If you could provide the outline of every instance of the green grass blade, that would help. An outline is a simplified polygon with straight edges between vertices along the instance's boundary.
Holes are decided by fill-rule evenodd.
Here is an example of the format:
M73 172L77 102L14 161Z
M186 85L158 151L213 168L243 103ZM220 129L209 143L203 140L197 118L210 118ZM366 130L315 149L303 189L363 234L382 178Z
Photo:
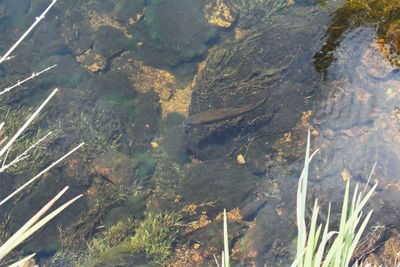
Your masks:
M329 235L328 231L330 218L330 207L331 209L330 203L328 209L328 214L325 226L323 233L322 238L317 250L314 261L314 266L321 266L322 259L324 251L325 251L325 247L328 241L332 235Z
M303 262L304 248L306 244L306 240L307 234L305 223L305 211L307 190L308 170L309 165L310 137L310 130L308 130L307 143L306 148L306 152L303 169L299 179L297 191L297 197L296 201L297 205L296 209L297 219L298 232L297 249L296 258L299 259L299 263Z
M229 267L230 266L229 251L228 231L227 222L226 210L224 209L223 227L224 231L224 262L226 264L222 266L227 267Z
M304 262L304 266L311 266L314 254L314 250L315 244L318 240L316 238L316 228L318 213L319 209L317 200L315 200L312 216L310 228L307 242L305 258Z
M351 179L348 179L346 183L346 186L344 198L342 206L341 218L340 222L339 231L343 231L347 218L348 207L349 189L349 180Z
M359 229L349 249L349 252L346 259L345 258L346 267L349 264L354 251L366 227L373 212L372 210L371 210L366 217L363 222Z

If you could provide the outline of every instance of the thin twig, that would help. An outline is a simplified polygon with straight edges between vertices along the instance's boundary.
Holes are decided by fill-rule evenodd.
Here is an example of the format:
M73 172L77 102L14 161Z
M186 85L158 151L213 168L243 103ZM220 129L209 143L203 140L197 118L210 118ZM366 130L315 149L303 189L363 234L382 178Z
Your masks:
M217 267L221 267L220 266L216 257L214 253L213 255L214 259L217 266Z
M2 95L10 91L15 88L20 86L26 82L32 79L33 79L38 76L45 72L46 72L56 67L58 65L56 64L53 65L42 70L36 73L34 72L28 77L22 80L23 81L17 80L19 81L15 84L0 91L0 95Z
M25 123L10 140L0 151L0 160L4 154L11 146L22 133L32 122L39 114L41 111L50 100L55 94L58 90L57 88L53 90L53 91L47 98L31 116Z
M16 57L17 56L10 56L6 58L5 58L3 62L8 61Z
M0 206L2 205L11 198L22 190L30 184L32 183L39 178L45 173L51 169L63 160L74 152L82 146L85 144L83 143L81 143L73 149L57 160L51 164L34 177L32 178L27 182L12 193L0 202Z
M0 169L0 173L5 171L8 168L15 165L19 162L29 157L28 153L42 142L48 138L48 136L52 134L52 132L50 132L36 142L23 152L20 154L13 160L10 163L6 164L5 163L7 156L7 155L10 150L8 150L2 166Z

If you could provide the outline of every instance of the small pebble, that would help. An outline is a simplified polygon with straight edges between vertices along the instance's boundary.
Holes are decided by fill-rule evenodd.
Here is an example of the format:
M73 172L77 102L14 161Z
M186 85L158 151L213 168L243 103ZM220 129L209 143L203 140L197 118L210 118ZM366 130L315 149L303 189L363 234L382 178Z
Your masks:
M154 149L158 148L159 146L159 144L157 142L153 141L151 142L150 143L151 147Z
M242 165L246 163L246 161L243 155L241 154L239 154L236 159L237 159L237 162Z

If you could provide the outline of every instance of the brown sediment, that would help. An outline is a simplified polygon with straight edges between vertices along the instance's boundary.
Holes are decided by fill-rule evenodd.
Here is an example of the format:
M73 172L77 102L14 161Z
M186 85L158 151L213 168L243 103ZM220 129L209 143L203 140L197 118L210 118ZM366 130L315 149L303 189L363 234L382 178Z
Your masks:
M120 57L113 60L112 67L118 71L122 71L128 74L129 79L136 90L142 93L146 93L150 91L156 92L159 96L161 100L167 100L171 98L173 91L176 85L176 79L170 72L163 70L144 65L141 61L134 59L130 54L125 54Z
M136 17L133 17L129 19L129 23L132 27L133 26L137 23L143 18L144 18L145 7L142 12L137 14L136 13Z
M107 63L107 61L105 57L93 51L93 49L89 49L85 51L85 52L78 56L76 56L76 60L80 63L82 67L86 68L89 71L94 73L98 72L102 70L106 67Z
M140 61L135 60L131 62L135 67L136 71L131 74L131 80L135 88L140 92L145 93L153 90L159 95L160 99L164 100L168 100L171 98L173 89L176 85L176 80L174 76L170 72L163 70L154 68L149 66L146 66Z
M199 63L198 66L198 71L191 83L182 88L177 88L177 82L175 77L171 72L145 65L140 61L133 58L133 56L127 54L113 60L112 67L117 70L126 72L134 88L138 91L142 93L153 91L157 93L160 99L159 101L162 109L162 118L165 119L169 113L173 113L173 112L182 114L184 117L188 117L189 108L191 100L192 91L198 80L198 74L205 68L205 62Z
M99 27L104 26L108 26L116 29L122 32L128 39L132 39L133 35L129 32L128 28L122 24L112 17L105 14L99 14L93 11L92 10L89 14L90 20L89 19L90 24L93 29L98 30ZM137 17L140 21L141 16ZM132 23L135 21L136 24L136 20L133 20Z
M238 27L236 27L234 31L235 36L235 40L238 41L244 38L250 33L251 33L251 30L248 30L242 29Z
M191 83L183 88L178 89L173 92L171 98L167 100L160 99L160 103L162 108L162 118L165 119L169 113L173 113L174 112L182 114L186 118L188 117L189 109L191 101L192 93L193 89L198 81L199 73L203 70L205 66L205 62L198 63L198 69L197 73L193 78Z

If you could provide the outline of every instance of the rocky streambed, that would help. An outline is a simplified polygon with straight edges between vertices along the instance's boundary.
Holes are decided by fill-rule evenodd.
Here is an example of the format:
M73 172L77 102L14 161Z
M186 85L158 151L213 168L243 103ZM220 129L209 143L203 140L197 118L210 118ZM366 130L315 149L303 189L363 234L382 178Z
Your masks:
M2 100L2 119L6 121L10 135L27 113L55 86L62 88L61 93L12 154L39 137L39 133L49 129L56 133L45 149L36 151L31 162L4 174L0 194L4 195L78 142L85 141L86 147L41 180L7 207L2 207L1 235L4 240L62 186L71 185L71 195L83 192L85 197L23 246L15 255L39 251L37 261L44 265L126 266L130 263L181 266L192 264L213 265L222 248L221 211L227 208L233 261L243 265L288 265L293 255L292 243L296 236L295 213L295 194L304 152L306 131L311 128L315 147L322 149L314 163L310 196L317 196L323 204L334 203L334 213L339 210L345 178L364 184L374 163L378 161L373 180L379 180L380 186L370 205L377 210L370 231L376 241L359 249L359 256L382 262L388 255L371 249L386 240L389 245L396 246L398 211L397 143L398 97L396 3L391 1L382 6L353 1L324 4L307 1L273 1L205 0L97 1L62 1L20 51L21 59L18 65L6 63L0 71L3 86L38 68L57 63L58 67L51 73L42 76ZM17 17L33 18L44 5L39 1L24 0L17 3L0 3L1 32L5 43L14 39L25 26Z

